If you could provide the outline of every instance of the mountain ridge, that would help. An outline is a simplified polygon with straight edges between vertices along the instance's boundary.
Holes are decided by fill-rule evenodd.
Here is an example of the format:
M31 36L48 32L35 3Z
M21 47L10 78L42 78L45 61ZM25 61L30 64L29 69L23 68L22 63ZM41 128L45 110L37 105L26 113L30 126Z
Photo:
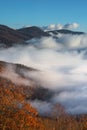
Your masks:
M35 38L48 37L53 35L51 34L54 34L56 38L56 35L60 33L63 34L70 34L77 35L75 34L80 35L85 34L84 32L80 32L68 30L63 29L59 30L47 31L46 32L39 27L35 26L22 28L18 29L14 29L9 27L5 25L0 25L0 47L9 47L13 45L14 44L18 45L21 44L25 44L26 42L27 41L33 39L31 38Z
M50 35L39 28L34 26L29 28L30 27L26 28L23 28L15 30L15 29L9 27L4 25L0 25L0 45L3 45L7 47L11 46L14 42L14 44L26 43L24 42L33 38L38 38L42 36L48 36Z
M57 30L47 31L50 33L51 32L55 34L61 33L64 34L68 34L79 35L86 34L84 32L74 31L73 31L66 29L59 29L61 30Z

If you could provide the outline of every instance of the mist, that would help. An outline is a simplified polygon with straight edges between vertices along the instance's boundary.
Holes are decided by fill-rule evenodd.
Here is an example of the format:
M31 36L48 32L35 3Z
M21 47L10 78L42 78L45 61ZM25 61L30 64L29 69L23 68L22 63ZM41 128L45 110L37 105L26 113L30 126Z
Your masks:
M30 78L40 86L50 91L53 93L49 100L45 99L44 101L37 99L29 102L34 106L34 107L38 109L39 113L43 114L45 113L49 113L55 104L58 103L62 104L67 112L73 114L80 114L87 113L87 102L86 104L87 98L87 34L80 35L76 35L60 34L62 35L58 35L58 39L53 38L51 37L47 37L39 39L33 39L29 41L27 41L27 45L21 45L13 46L9 48L6 48L0 49L0 59L1 61L5 61L13 63L17 63L25 65L36 69L40 71L23 72L25 76ZM14 68L10 69L12 70L11 75L9 69L1 76L7 76L7 72L9 74L8 78L14 82L16 82L21 83L17 81L18 76L19 75L15 74ZM32 83L27 80L24 80L24 82L20 82L26 85Z

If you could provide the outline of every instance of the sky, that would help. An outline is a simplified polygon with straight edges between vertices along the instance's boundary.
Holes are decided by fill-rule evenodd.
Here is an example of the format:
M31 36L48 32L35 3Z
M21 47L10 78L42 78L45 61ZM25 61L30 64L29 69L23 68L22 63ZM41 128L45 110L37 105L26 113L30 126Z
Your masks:
M80 25L78 29L78 30L85 31L87 32L87 16L86 18L87 10L87 0L0 0L0 24L4 24L11 27L15 28L19 28L25 26L29 26L33 25L40 26L46 26L50 24L64 24L76 22L77 23Z

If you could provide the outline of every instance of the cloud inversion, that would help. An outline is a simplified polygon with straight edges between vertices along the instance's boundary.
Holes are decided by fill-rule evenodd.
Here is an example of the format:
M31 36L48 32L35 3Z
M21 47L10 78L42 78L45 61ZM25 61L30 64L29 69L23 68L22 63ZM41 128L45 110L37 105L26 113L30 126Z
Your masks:
M43 38L38 40L36 39L29 41L32 43L25 46L19 46L11 47L7 49L1 49L0 52L0 60L6 61L14 63L20 63L30 67L36 68L37 69L41 71L36 72L24 73L27 77L29 76L30 77L41 86L42 86L47 89L53 93L51 97L48 102L46 98L45 101L37 100L31 101L32 105L37 108L40 113L45 113L49 111L51 111L51 109L55 103L61 103L65 108L67 112L74 114L87 113L87 63L87 36L86 34L80 35L68 35L62 34L57 40L49 37L50 38ZM44 110L42 106L41 106L44 102Z

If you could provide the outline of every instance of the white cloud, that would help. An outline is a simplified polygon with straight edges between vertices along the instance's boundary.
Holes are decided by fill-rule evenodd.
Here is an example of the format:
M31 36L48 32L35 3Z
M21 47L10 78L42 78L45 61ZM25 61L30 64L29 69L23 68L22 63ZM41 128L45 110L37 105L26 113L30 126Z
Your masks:
M47 30L56 30L64 28L63 27L63 25L59 24L50 24L47 28Z
M46 31L56 30L65 29L75 29L79 27L79 24L74 22L75 23L64 24L66 25L58 24L51 24L47 26L43 27L42 28Z
M65 24L63 27L63 28L68 29L75 29L79 27L79 24L77 23L73 23L71 24Z

